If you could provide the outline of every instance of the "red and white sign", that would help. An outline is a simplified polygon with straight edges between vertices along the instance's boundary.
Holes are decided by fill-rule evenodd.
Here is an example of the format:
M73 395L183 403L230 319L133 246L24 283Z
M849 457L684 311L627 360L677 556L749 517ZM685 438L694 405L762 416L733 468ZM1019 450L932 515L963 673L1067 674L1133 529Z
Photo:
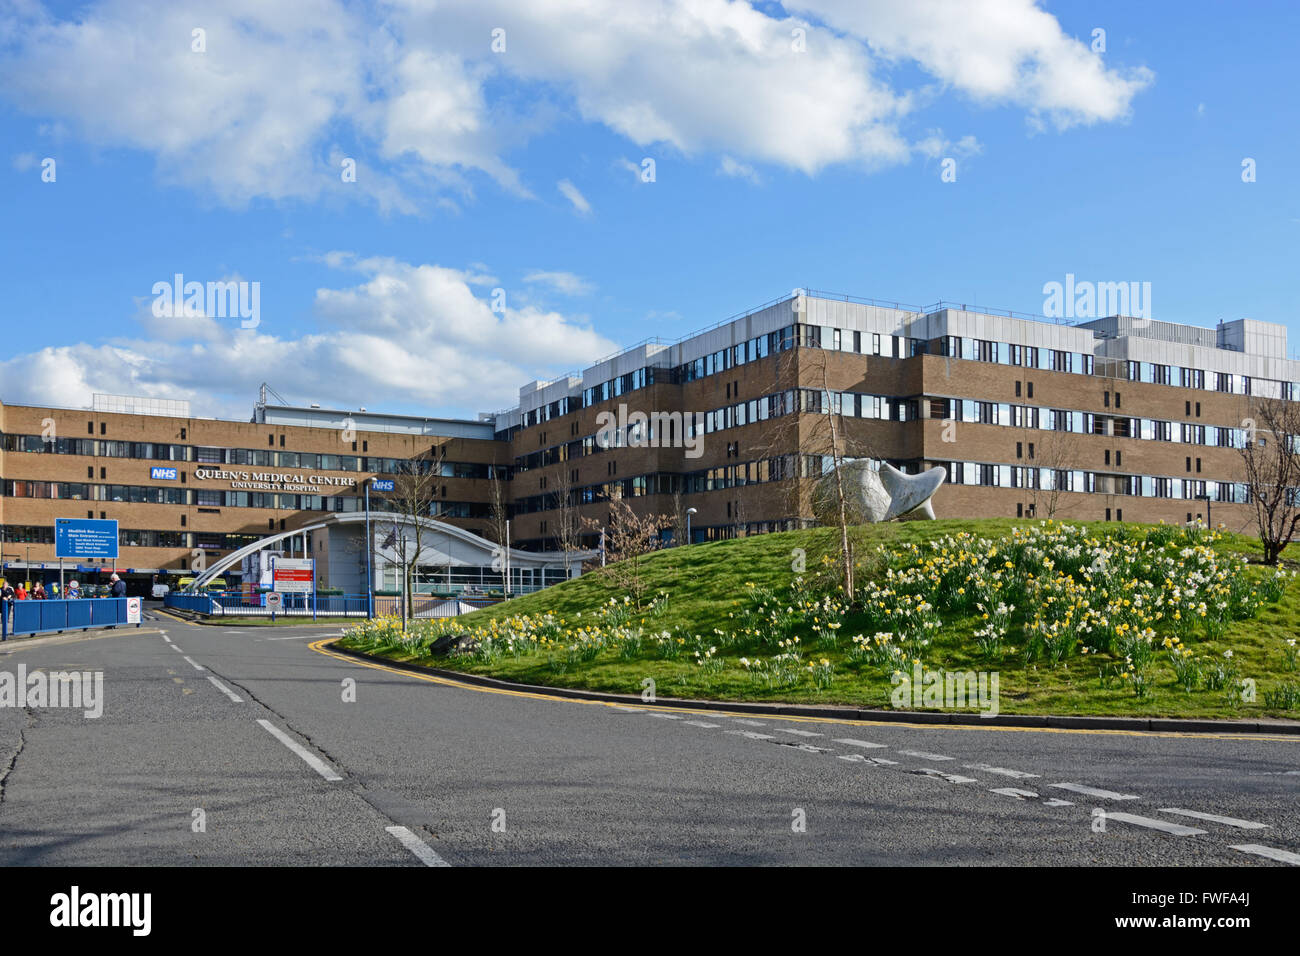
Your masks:
M126 599L126 612L127 616L126 623L131 624L137 624L141 623L141 598L137 597L130 597Z
M314 579L314 561L310 559L298 559L276 558L273 567L273 591L285 593L312 593Z

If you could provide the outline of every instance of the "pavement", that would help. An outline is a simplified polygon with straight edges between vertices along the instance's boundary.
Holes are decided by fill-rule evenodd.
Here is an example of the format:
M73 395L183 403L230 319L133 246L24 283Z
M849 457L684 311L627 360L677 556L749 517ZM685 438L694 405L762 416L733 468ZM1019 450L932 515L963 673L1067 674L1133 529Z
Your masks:
M225 628L187 624L146 611L146 628L6 646L0 673L103 672L103 715L87 718L84 708L0 706L0 866L16 865L816 865L924 865L1283 866L1300 864L1300 738L1294 735L1150 732L909 724L718 712L576 700L465 684L355 660L328 650L338 628Z

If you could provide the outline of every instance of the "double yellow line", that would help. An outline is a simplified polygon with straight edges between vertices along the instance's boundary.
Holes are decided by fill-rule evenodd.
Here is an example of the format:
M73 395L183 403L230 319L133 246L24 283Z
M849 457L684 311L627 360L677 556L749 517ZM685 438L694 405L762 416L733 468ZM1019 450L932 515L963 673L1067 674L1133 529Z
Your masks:
M812 716L790 715L660 706L645 702L618 702L583 699L545 693L490 687L433 674L424 674L338 653L327 647L338 639L331 636L308 645L311 650L342 662L465 690L520 698L616 708L632 707L655 712L701 716L721 716L805 723L954 730L1101 735L1168 738L1229 740L1259 742L1300 743L1300 735L1284 735L1229 733L1192 733L1165 731L1145 731L1087 728L1036 727L972 724L942 724L863 720Z

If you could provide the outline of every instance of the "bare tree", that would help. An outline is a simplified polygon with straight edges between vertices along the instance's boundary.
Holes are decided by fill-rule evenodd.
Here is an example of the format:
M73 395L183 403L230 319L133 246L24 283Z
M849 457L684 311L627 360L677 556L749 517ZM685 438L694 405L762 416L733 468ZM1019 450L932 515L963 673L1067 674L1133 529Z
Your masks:
M672 494L673 521L672 526L673 541L675 545L689 544L690 542L686 540L687 530L686 510L680 488Z
M508 525L508 491L504 474L505 466L492 464L489 482L489 536L493 542L503 547L507 545Z
M1266 564L1276 566L1282 552L1295 536L1300 525L1300 427L1300 403L1271 398L1252 401L1252 418L1245 420L1245 441L1241 450L1248 498L1254 512Z
M641 607L648 584L645 579L644 557L663 547L662 532L673 525L673 516L653 513L638 514L622 496L616 493L611 500L608 525L605 529L606 565L602 572L619 587L627 591L637 607ZM594 530L601 529L601 524L597 519L586 518L583 525Z
M556 529L555 540L562 553L567 578L571 569L573 552L578 549L582 528L582 523L578 513L578 504L576 500L576 488L569 462L565 461L555 477L556 517Z
M1038 471L1029 490L1029 501L1033 515L1039 517L1054 518L1063 508L1063 494L1069 490L1060 479L1061 473L1069 471L1078 464L1080 453L1079 433L1054 429L1035 432L1032 468L1049 470L1051 474L1050 487L1044 487L1040 476L1043 472ZM1049 413L1049 409L1042 410Z
M382 549L390 551L401 574L403 599L408 615L414 612L412 585L426 550L422 533L423 522L434 515L437 505L437 493L444 453L443 448L436 447L403 463L392 477L393 490L380 493L373 501L379 504L380 516L372 521L375 536L382 538Z

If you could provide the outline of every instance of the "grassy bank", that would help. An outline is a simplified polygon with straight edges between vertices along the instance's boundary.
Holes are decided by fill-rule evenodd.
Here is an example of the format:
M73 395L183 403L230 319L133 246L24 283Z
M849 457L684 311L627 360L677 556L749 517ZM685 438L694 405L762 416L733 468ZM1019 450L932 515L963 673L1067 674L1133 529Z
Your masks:
M405 660L528 683L640 694L650 679L658 696L890 706L927 674L996 673L1000 712L1208 717L1295 717L1300 711L1296 640L1300 609L1300 579L1246 563L1258 559L1258 542L1242 537L1157 526L952 520L887 524L854 529L859 593L847 602L834 572L835 531L822 529L750 537L658 552L643 561L639 603L629 597L627 582L600 572L448 622L420 622L405 639L391 620L351 629L346 646ZM447 632L471 635L473 652L434 657L429 645ZM907 693L906 710L924 701Z

